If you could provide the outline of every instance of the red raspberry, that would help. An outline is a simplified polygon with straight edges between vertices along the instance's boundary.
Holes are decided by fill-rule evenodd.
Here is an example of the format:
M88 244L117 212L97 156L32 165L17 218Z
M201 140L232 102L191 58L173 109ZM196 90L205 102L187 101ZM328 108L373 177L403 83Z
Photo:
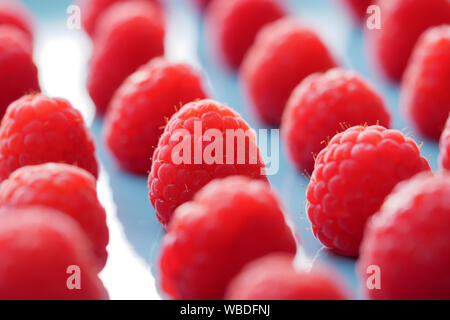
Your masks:
M431 139L438 140L441 134L450 111L450 25L447 25L439 27L431 28L423 34L417 44L405 74L401 89L402 105L404 111L422 134Z
M243 62L241 70L241 77L248 98L260 119L271 125L279 125L287 101L293 89L306 77L315 72L323 72L335 66L333 59L322 42L313 31L301 25L296 21L289 18L284 18L265 26L258 35L253 45L248 52Z
M211 36L211 40L214 44L218 54L226 65L232 69L238 69L246 53L253 43L259 30L265 25L281 18L285 15L285 9L281 5L281 1L277 0L214 0L208 8L207 19Z
M342 2L346 5L353 15L358 21L363 21L367 13L367 10L370 5L375 1L373 0L342 0Z
M446 123L445 128L440 139L440 146L439 163L441 168L445 169L450 170L450 116Z
M245 266L238 276L234 278L227 290L226 299L231 300L346 300L346 295L340 283L339 285L330 274L335 274L329 270L313 270L309 272L296 270L294 266L294 256L284 253L275 253L251 262Z
M361 256L358 267L361 278L365 284L371 274L367 271L369 266L378 266L381 289L373 289L365 288L366 295L372 299L401 300L412 299L416 300L429 299L450 299L450 204L448 200L450 195L450 175L446 173L440 173L435 176L423 173L406 182L399 184L385 202L378 213L371 220L366 229L366 235L361 247Z
M138 174L148 174L154 149L157 145L164 126L169 118L176 112L177 108L191 101L206 98L201 75L188 65L179 63L171 63L162 58L155 58L127 79L118 91L112 101L106 117L104 135L107 145L118 161L125 169Z
M146 63L153 58L164 54L164 37L165 33L162 12L152 3L132 1L113 5L103 14L98 26L97 38L94 44L93 55L90 62L90 72L88 78L88 90L97 110L101 114L105 113L112 97L115 92L125 79L142 65Z
M33 38L33 20L32 16L26 7L21 4L21 2L16 1L2 0L0 3L0 25L8 25L13 26L21 30L25 33L31 41Z
M33 61L31 44L25 33L14 27L4 25L0 27L0 118L2 118L9 104L27 93L40 91L38 76L38 71Z
M81 114L65 100L56 98L51 98L38 94L25 96L10 105L2 121L0 129L0 181L5 180L12 172L21 167L49 162L65 163L75 165L88 171L97 177L98 167L95 155L95 147L92 136L84 124Z
M110 7L115 4L121 2L127 2L131 0L78 0L78 3L81 8L82 15L81 15L83 27L88 34L92 37L94 36L98 23L101 18L102 14ZM144 1L149 1L158 4L160 0L141 0Z
M419 172L431 170L427 160L421 156L419 148L411 138L406 137L399 131L386 129L380 126L356 126L336 135L325 149L321 151L316 160L315 168L309 185L307 189L307 212L312 225L314 234L324 245L337 253L348 256L357 256L367 219L378 210L386 197L398 182L409 178Z
M296 250L296 242L292 232L286 223L284 215L277 198L267 183L242 177L230 177L225 179L213 181L196 195L193 201L178 208L166 235L163 240L160 262L162 288L172 298L189 300L222 299L228 284L248 262L274 252L285 252L294 254Z
M106 214L104 209L97 198L96 181L93 176L86 171L70 165L50 163L36 166L29 166L18 169L6 180L0 186L0 207L44 206L55 209L70 216L79 223L91 240L93 245L93 249L98 259L99 271L106 265L107 255L106 248L109 238L108 228L106 224Z
M326 145L326 141L346 127L367 124L371 125L380 124L386 127L390 127L390 116L386 109L382 98L378 92L355 72L338 69L333 69L323 74L315 74L310 76L297 86L289 99L283 117L282 126L283 138L292 162L296 165L299 171L305 170L312 172L314 165L314 158Z
M169 121L154 153L152 167L148 180L150 201L155 209L158 220L165 225L169 222L175 209L181 204L191 200L194 194L213 179L222 178L233 175L243 175L252 178L267 181L265 174L265 165L256 142L256 138L253 131L237 112L226 106L211 100L204 100L184 105ZM214 159L205 159L205 155L213 154L211 149L218 145L212 141L204 141L212 137L207 134L212 130L218 131L223 139L223 147L222 156L218 150ZM186 154L187 161L174 161L173 156L177 147L185 141L187 141L190 155ZM236 142L227 149L227 139ZM198 148L198 142L203 140L203 144ZM237 134L235 139L231 133ZM228 135L227 130L231 131Z
M97 300L108 299L108 294L97 274L95 267L95 260L89 248L89 242L85 235L76 222L61 213L45 208L32 207L19 210L5 210L0 216L0 259L2 263L0 270L0 300ZM75 284L70 278L75 272L69 266L78 266L81 282L81 288L70 290L68 284Z
M375 4L380 7L381 29L376 29L368 30L367 36L371 51L377 66L384 75L389 79L395 81L400 81L416 42L422 33L427 29L432 26L450 22L450 5L448 0L379 0Z
M207 7L212 0L192 0L192 2L194 2L199 8L203 10L204 9Z

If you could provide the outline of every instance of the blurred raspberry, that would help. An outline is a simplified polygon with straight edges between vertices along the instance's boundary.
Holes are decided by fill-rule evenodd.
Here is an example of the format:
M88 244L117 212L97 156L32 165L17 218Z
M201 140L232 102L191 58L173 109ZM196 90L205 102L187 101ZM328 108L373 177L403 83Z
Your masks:
M246 53L253 43L259 30L265 25L279 19L285 15L285 9L281 5L283 1L277 0L214 0L208 8L207 15L208 29L210 32L210 39L216 50L217 55L221 57L223 62L231 69L238 69Z
M348 8L356 19L356 20L361 21L366 17L368 7L375 1L373 0L341 0Z
M202 10L204 10L208 6L211 1L212 3L212 0L190 0L195 4Z
M380 7L381 29L367 30L367 39L369 44L369 48L377 68L389 79L393 81L400 81L417 40L424 31L430 27L446 23L450 23L450 2L447 0L379 0L374 3Z
M327 269L304 271L297 270L294 266L294 256L284 253L275 253L251 262L243 268L241 272L236 276L227 289L226 299L231 300L343 300L347 299L346 294L340 283L336 280L335 273Z
M65 100L57 98L50 98L41 94L24 96L10 105L2 121L0 129L0 181L5 180L14 171L23 166L40 164L48 162L65 163L77 166L88 171L97 177L98 171L98 166L95 154L95 147L92 136L86 127L80 113Z
M28 93L40 91L38 76L38 71L33 61L31 44L26 34L15 27L5 25L1 25L0 28L0 116L1 119L10 103Z
M229 283L248 262L274 252L285 252L293 254L296 252L296 243L291 230L286 223L285 218L277 198L267 183L242 177L231 177L211 182L195 196L193 201L178 208L162 244L160 263L161 287L172 298L189 300L222 299Z
M43 206L55 209L70 216L80 224L92 242L91 246L97 257L99 270L105 266L107 258L106 246L109 240L109 234L106 222L106 214L104 209L97 198L96 181L92 175L81 169L70 165L49 163L43 165L23 167L17 170L6 180L0 186L0 207L4 208L34 206Z
M441 168L445 169L450 170L450 116L446 123L445 127L440 139L440 144L439 163Z
M379 209L385 198L392 190L398 182L409 178L422 171L431 171L426 159L420 155L420 149L411 138L406 137L399 131L386 129L380 126L356 126L336 135L325 149L321 151L316 160L315 167L310 183L307 189L307 212L312 225L314 234L324 245L337 253L348 256L358 256L359 249L367 219Z
M27 8L18 1L14 0L2 0L0 3L0 25L6 25L13 26L19 29L25 33L29 39L29 40L33 40L33 19L32 15Z
M358 268L361 280L365 284L371 274L367 271L369 266L378 266L380 274L380 289L370 289L365 286L365 292L369 298L387 300L450 300L450 294L450 220L450 175L446 173L440 173L435 176L429 173L423 173L406 182L399 184L385 202L378 213L371 220L367 227L365 237L361 247L361 255Z
M89 241L76 222L64 215L51 209L40 207L32 207L21 209L6 209L0 215L0 259L2 263L0 270L0 300L99 300L108 299L108 294L97 274L95 266L95 259L89 247ZM81 279L81 289L69 290L70 277L75 273L69 266L77 266Z
M435 27L430 29L424 33L418 42L411 58L404 76L401 91L402 106L404 111L414 124L421 134L434 140L438 140L441 134L450 111L450 24L445 26Z
M155 58L127 79L114 96L107 114L104 129L104 135L106 143L122 167L134 173L141 174L148 174L152 163L151 159L163 129L169 118L183 105L194 100L206 98L201 75L189 65L169 62L162 58Z
M367 82L354 72L340 69L333 69L323 74L314 74L305 79L293 92L288 102L283 117L282 125L283 139L291 159L299 171L305 170L312 172L314 165L314 157L325 147L327 142L338 132L344 131L347 127L366 124L371 125L379 124L385 127L390 127L390 115L386 109L381 95Z
M164 54L164 39L165 31L163 17L160 9L151 3L140 1L120 2L112 6L103 14L98 26L97 34L94 44L93 54L90 61L90 68L87 87L98 113L104 114L114 93L126 78L144 64L153 58Z
M314 32L290 18L284 18L265 26L259 33L253 45L249 50L243 62L241 69L241 79L248 99L260 119L270 125L278 126L287 101L293 89L307 76L316 72L323 72L335 66L333 59L324 45Z

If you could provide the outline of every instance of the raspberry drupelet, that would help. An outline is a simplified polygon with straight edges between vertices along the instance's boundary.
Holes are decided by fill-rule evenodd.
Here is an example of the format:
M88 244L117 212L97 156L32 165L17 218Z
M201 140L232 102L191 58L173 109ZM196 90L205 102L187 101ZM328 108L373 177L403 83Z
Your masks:
M294 256L286 253L274 253L251 262L243 268L241 272L236 276L228 287L225 297L228 300L343 300L347 299L347 295L341 283L335 280L335 273L330 270L323 268L316 268L310 271L297 270L294 264Z
M378 289L375 276L372 284L375 288L371 290L366 286L362 289L370 299L395 300L450 300L450 204L448 200L450 196L450 175L446 172L440 172L435 175L428 173L422 173L407 181L400 183L368 224L365 237L361 246L361 254L358 266L361 282L366 284L370 275L367 271L369 266L378 266L379 278Z
M430 139L437 141L441 134L450 111L450 25L445 25L428 29L421 37L417 44L404 75L401 90L401 104L404 112L421 134Z
M283 1L277 0L214 0L208 7L206 18L210 35L210 41L214 49L217 56L219 56L226 66L233 70L238 69L247 51L253 43L258 32L264 25L275 21L285 16L285 9L282 5Z
M0 3L0 26L5 25L13 26L21 30L27 35L28 39L32 42L33 38L33 19L32 15L27 8L18 1L14 0L2 0Z
M333 69L323 74L313 74L296 87L288 101L283 117L281 127L284 142L291 160L301 173L304 169L310 174L314 167L314 157L325 147L327 142L337 133L342 131L351 126L368 124L373 125L378 124L385 127L390 127L390 115L386 109L383 99L376 89L369 83L354 72L340 69Z
M99 23L90 64L87 85L89 93L99 114L104 114L115 92L127 77L153 58L164 54L164 39L165 35L164 18L159 8L150 2L138 1L120 2L110 7L102 16Z
M91 249L97 257L97 269L100 270L106 265L107 255L106 247L109 240L109 233L106 221L106 214L104 209L97 198L96 181L92 175L84 170L70 165L49 163L42 165L24 167L17 170L6 180L0 186L0 208L6 208L32 206L44 206L54 209L71 217L79 223L91 240Z
M320 38L311 30L291 18L284 18L267 25L259 32L254 43L245 57L240 70L240 77L246 97L259 119L265 123L271 125L278 126L287 101L293 89L306 77L315 72L324 72L329 69L335 67L335 62Z
M202 100L189 103L182 107L168 122L153 156L152 168L148 179L149 197L152 204L155 209L158 220L164 225L168 224L175 209L181 204L191 200L195 193L212 180L233 175L242 175L267 182L265 174L265 165L258 148L255 133L238 113L230 108L213 100Z
M61 213L45 207L29 207L20 209L4 209L0 214L0 260L2 264L0 271L0 300L101 300L108 299L108 294L97 274L95 259L90 248L89 240L76 222L72 219ZM77 284L69 279L76 271L80 276L81 288L71 290L69 285Z
M356 126L334 136L326 148L319 153L307 192L307 213L312 225L314 234L322 244L338 254L349 256L358 256L359 249L367 219L379 209L385 198L392 190L398 182L409 178L422 171L430 171L430 167L426 159L420 155L420 149L412 139L404 136L400 131L387 129L380 126Z
M9 104L26 94L40 91L38 76L38 70L33 61L32 46L26 34L22 31L13 26L7 25L0 25L0 114L0 119L2 118Z
M0 181L5 180L14 171L23 166L40 164L48 162L64 163L74 165L87 170L97 178L98 166L95 154L95 147L93 139L83 120L80 112L73 108L67 100L56 98L50 98L41 94L24 96L10 105L2 121L0 129Z
M222 299L229 283L248 262L271 253L280 252L296 254L296 242L292 232L287 224L278 200L267 182L236 176L213 181L195 195L194 200L178 208L163 240L161 249L160 266L161 285L166 294L174 299L193 300L203 300Z
M107 112L104 129L104 138L109 149L122 167L131 172L138 174L148 174L152 163L151 159L159 138L168 119L183 105L194 100L206 98L202 76L194 69L188 65L181 63L172 63L162 58L155 58L132 75L123 83L114 97Z

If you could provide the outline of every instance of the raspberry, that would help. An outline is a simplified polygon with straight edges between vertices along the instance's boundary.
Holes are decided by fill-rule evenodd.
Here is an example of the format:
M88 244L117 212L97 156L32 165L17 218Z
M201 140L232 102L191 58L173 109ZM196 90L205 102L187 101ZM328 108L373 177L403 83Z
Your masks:
M203 100L185 105L172 117L166 126L164 132L154 153L152 167L148 180L150 201L155 209L158 220L164 225L168 224L175 209L181 204L191 200L194 194L213 179L222 178L233 175L243 175L252 178L267 181L265 174L265 165L256 142L255 134L239 114L230 108L212 100ZM210 149L217 145L209 134L211 130L217 131L223 138L223 150L221 155L218 147L214 159L205 159ZM190 153L185 155L187 161L174 161L175 148L187 141ZM235 143L227 148L227 139ZM198 142L203 140L202 146L198 148ZM199 160L197 155L204 156ZM209 137L211 141L204 141Z
M324 45L314 32L290 18L284 18L265 26L258 35L253 45L249 50L243 62L241 69L241 76L247 97L260 119L270 125L279 125L287 101L293 89L307 76L316 72L323 72L335 66L333 59Z
M312 172L314 165L314 158L325 146L326 141L344 128L349 126L362 125L366 123L370 125L379 124L386 127L390 127L390 116L386 109L382 98L371 85L354 72L338 69L333 69L323 74L315 74L310 76L297 86L289 99L283 116L282 125L283 138L292 162L296 165L299 171L305 170Z
M342 0L342 2L346 5L353 15L358 21L363 21L367 13L367 10L370 5L375 1L373 0Z
M53 163L35 166L29 166L18 169L6 180L0 186L0 207L6 207L43 206L55 209L70 216L79 223L91 240L93 248L98 259L99 271L106 265L107 255L106 248L109 238L108 228L106 224L106 214L104 209L97 198L96 181L92 175L85 171L73 166Z
M277 0L214 0L208 8L207 19L211 36L211 40L214 44L217 52L221 57L224 63L232 69L238 69L246 53L253 43L259 30L265 25L281 18L285 15L285 10L281 5L281 1Z
M231 300L346 300L346 295L340 284L336 283L330 275L330 270L313 270L309 272L296 270L294 266L294 256L284 253L275 253L251 262L245 266L238 276L234 278L227 290L226 299Z
M202 10L206 8L212 0L193 0L191 1L195 4Z
M230 177L222 180L215 180L195 195L194 200L178 208L163 240L160 262L162 288L171 298L191 300L222 299L228 284L239 271L250 261L274 252L285 252L294 254L296 250L296 243L292 232L286 223L285 218L277 198L267 183L243 177Z
M31 44L25 33L14 27L10 26L2 25L0 28L0 116L2 118L9 104L27 93L40 91L38 76L38 71L33 61Z
M83 27L88 34L92 37L94 36L97 26L98 22L101 18L102 14L110 7L115 4L121 2L126 2L130 0L78 0L82 13L81 15ZM149 1L157 4L160 2L157 0L141 0L144 1Z
M378 68L387 78L393 81L400 81L417 40L424 31L432 26L450 22L450 5L448 0L379 0L375 4L380 7L381 28L368 30L367 37L371 52L373 52L373 58Z
M445 169L450 170L450 116L446 123L445 128L440 139L440 144L439 163L441 168Z
M20 2L16 1L2 0L0 3L0 25L8 25L13 26L17 28L26 33L29 40L33 40L33 20L32 16L26 7L21 4Z
M98 26L98 30L90 63L90 70L88 78L88 91L97 109L97 112L101 114L105 113L112 97L115 92L125 79L142 65L146 63L153 58L164 54L164 37L165 33L163 17L159 9L150 2L131 2L114 4L103 14Z
M365 284L368 279L368 266L375 266L379 268L380 289L365 289L367 296L373 299L417 300L428 299L450 299L450 231L450 205L448 201L450 193L450 175L446 173L440 173L435 176L429 173L422 173L410 180L399 184L385 202L378 213L371 220L366 229L366 235L361 247L361 256L358 267L360 276Z
M431 170L427 160L421 156L419 148L411 138L406 137L399 131L386 129L380 126L356 126L334 136L327 147L319 153L307 192L307 212L312 225L314 235L327 247L337 253L348 256L357 256L367 219L378 210L386 197L398 182L409 178L419 172Z
M441 134L450 110L450 28L450 24L445 26L435 27L430 29L423 34L417 44L404 75L401 91L402 106L404 111L420 132L423 135L434 140L438 140Z
M0 300L97 300L108 299L108 295L96 273L95 260L89 248L89 241L78 225L73 220L58 212L47 208L30 207L18 210L5 210L0 216L0 259L2 263L0 270ZM81 289L70 290L68 284L74 285L70 278L75 273L69 266L77 266L81 279Z
M206 98L206 94L203 88L202 78L200 74L188 65L179 63L171 63L162 58L156 58L142 67L125 81L113 99L106 118L104 133L106 143L122 167L137 174L147 174L151 166L151 159L155 147L162 132L161 128L166 124L167 120L176 112L176 108L194 100Z
M95 147L92 136L84 124L81 114L75 109L66 100L47 97L41 94L24 96L10 105L2 121L0 129L0 181L4 180L16 169L24 166L40 164L50 162L65 163L75 165L88 171L97 177L98 167L95 155Z

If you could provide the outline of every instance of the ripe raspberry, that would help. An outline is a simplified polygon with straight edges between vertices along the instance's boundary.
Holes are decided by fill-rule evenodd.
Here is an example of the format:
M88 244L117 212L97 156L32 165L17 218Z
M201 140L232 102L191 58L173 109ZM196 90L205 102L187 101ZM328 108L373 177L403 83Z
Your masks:
M386 109L382 98L371 85L354 72L338 69L333 69L323 74L315 74L310 76L297 86L288 101L282 120L283 139L290 157L292 161L300 171L306 170L312 172L314 165L314 157L326 146L326 142L338 132L342 131L345 127L366 124L372 125L379 124L386 127L390 127L390 116Z
M422 134L431 139L438 140L441 134L450 110L450 25L443 26L432 28L425 32L419 40L412 56L404 77L401 90L402 102L402 106L404 111Z
M346 300L346 295L340 284L336 282L330 273L335 274L329 270L313 270L309 272L296 270L294 266L294 256L284 253L275 253L251 262L243 268L241 272L234 279L229 286L225 297L229 300Z
M384 75L389 79L395 81L400 81L416 42L422 33L431 26L439 25L445 23L450 23L450 5L448 0L379 0L375 4L380 7L381 29L367 30L367 37L370 48L377 66Z
M421 156L419 148L412 139L406 137L399 131L386 129L380 126L356 126L336 135L325 149L321 151L316 160L315 168L309 185L307 189L307 212L312 225L314 234L324 245L337 253L348 256L357 256L367 219L378 210L386 197L398 182L409 178L419 172L431 170L427 160Z
M65 100L56 98L51 98L38 94L25 96L10 105L2 121L0 129L0 181L5 180L14 171L18 168L29 165L34 165L49 162L65 163L75 165L88 171L97 177L98 167L95 155L95 147L92 136L84 124L81 114Z
M175 113L177 108L191 101L206 98L206 94L203 88L202 78L200 74L188 65L179 63L171 63L162 58L155 58L127 79L115 95L107 114L104 130L105 142L123 168L138 174L147 174L151 166L151 159L159 138L162 132L161 128L165 125L168 119Z
M98 22L101 18L102 14L110 7L115 4L121 2L127 2L131 0L78 0L78 3L81 9L82 13L81 17L83 27L88 34L92 37L94 36L97 26ZM149 1L159 5L159 0L141 0L144 1Z
M335 64L326 47L313 31L301 25L296 21L289 18L284 18L265 26L258 35L253 45L249 50L243 62L241 69L241 78L248 98L260 119L271 125L279 125L287 101L293 89L306 77L315 72L323 72L335 66Z
M97 300L108 299L108 295L95 269L95 260L89 248L89 242L85 235L76 222L64 215L54 210L42 207L31 207L18 210L9 209L4 211L0 216L0 259L2 263L0 270L0 300ZM75 272L69 266L77 266L81 277L81 289L69 290L68 284L74 285L70 278Z
M215 180L195 195L194 201L179 207L163 241L160 262L162 288L171 298L191 300L222 299L228 284L239 271L250 261L274 252L285 252L294 254L296 250L296 243L291 230L287 225L278 200L267 183L242 177L231 177L221 180Z
M450 195L450 175L446 173L440 173L436 175L422 173L410 180L399 184L385 202L378 213L371 220L368 224L365 237L361 247L361 257L359 263L359 271L361 279L366 283L370 275L367 271L369 266L378 266L380 273L380 289L365 289L367 296L373 299L401 300L412 299L416 300L429 299L450 299L450 229L450 205L448 200Z
M208 8L207 15L207 20L211 36L211 41L216 49L217 54L221 57L224 63L231 69L238 69L246 53L253 43L259 30L265 25L281 18L285 15L285 9L281 5L281 1L277 0L214 0Z
M33 20L32 16L26 7L21 4L21 2L15 1L6 0L2 0L0 3L0 25L8 25L16 27L28 35L29 40L33 40Z
M14 27L4 25L0 27L0 114L0 118L2 118L9 104L27 93L34 92L39 92L40 88L38 78L38 71L33 61L31 44L25 33Z
M90 72L88 78L88 91L100 114L105 113L113 94L126 78L144 64L153 58L164 54L164 23L161 11L152 3L132 1L113 5L103 14L98 26L97 35L90 64Z
M206 8L207 8L207 7L212 0L192 0L193 4L194 3L202 10Z
M233 175L243 175L252 178L267 181L265 174L265 165L256 142L256 138L253 131L237 112L226 106L212 100L203 100L185 105L171 118L166 127L153 156L152 168L148 180L150 201L155 209L158 220L164 225L168 224L175 209L181 204L191 200L194 194L213 179L222 178ZM174 160L174 155L181 153L178 146L187 144L188 153L183 154L184 161ZM214 131L221 136L213 139ZM221 147L219 138L223 140L223 151ZM202 146L198 145L203 141ZM231 141L232 145L226 141Z
M109 240L109 234L106 222L106 214L104 209L97 198L96 181L93 176L86 171L70 165L49 163L43 165L23 167L17 170L6 180L0 186L0 207L6 207L43 206L55 209L70 216L79 223L91 240L93 245L93 249L98 259L99 271L105 266L107 258L106 246Z
M441 168L445 169L450 170L450 116L446 123L445 128L440 139L440 146L439 163Z
M358 21L363 21L367 13L367 10L370 5L375 1L373 0L342 0L342 2L346 5L353 15Z

